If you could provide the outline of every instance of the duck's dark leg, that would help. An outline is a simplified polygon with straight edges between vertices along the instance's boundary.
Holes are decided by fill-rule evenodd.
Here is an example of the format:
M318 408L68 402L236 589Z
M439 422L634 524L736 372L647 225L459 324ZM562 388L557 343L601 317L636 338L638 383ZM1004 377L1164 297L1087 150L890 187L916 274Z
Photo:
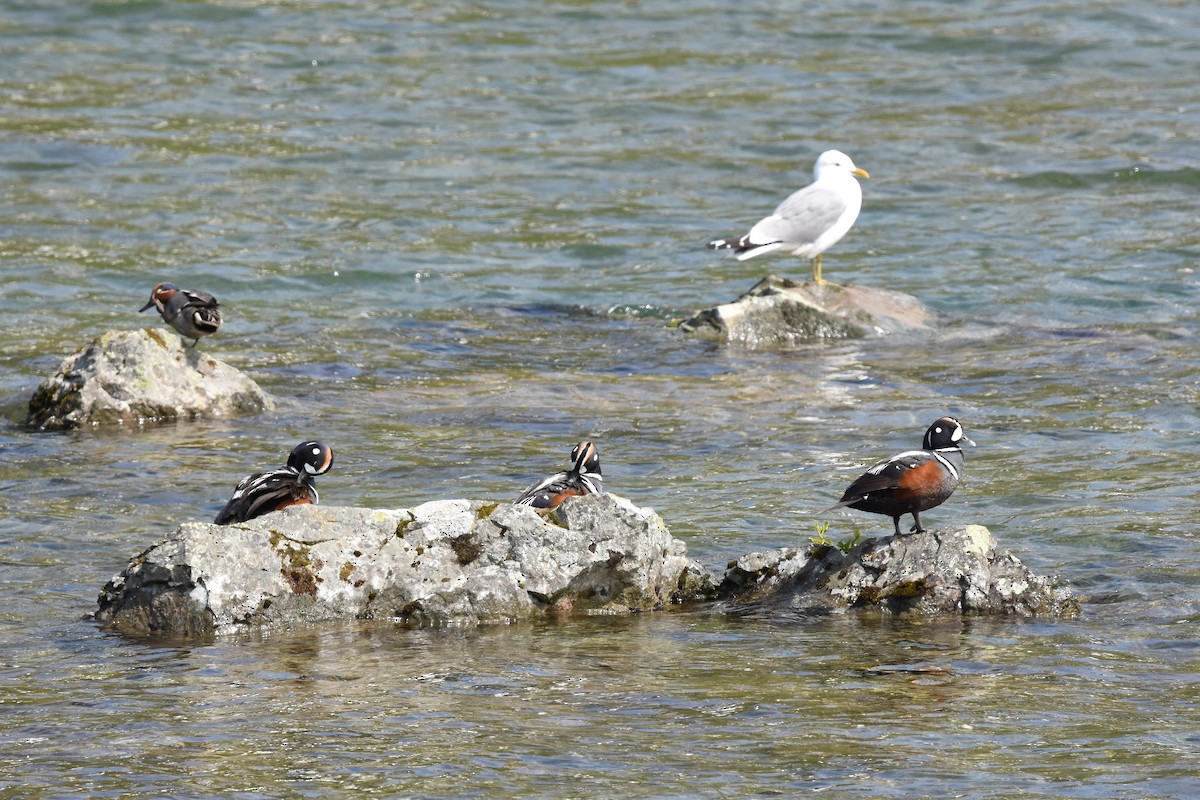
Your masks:
M914 524L910 530L910 533L922 533L926 531L921 524L919 518L919 512L914 510L912 513L914 520Z
M899 523L900 515L895 515L893 518L895 529L895 535L900 537L901 533Z

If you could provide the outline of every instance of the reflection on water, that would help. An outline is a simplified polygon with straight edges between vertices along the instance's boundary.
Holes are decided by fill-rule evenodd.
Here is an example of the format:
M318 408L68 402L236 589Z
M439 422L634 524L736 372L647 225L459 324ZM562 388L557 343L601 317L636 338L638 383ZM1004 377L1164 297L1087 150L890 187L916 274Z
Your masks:
M340 4L158 2L0 5L4 39L0 157L5 214L0 231L0 453L0 795L123 796L705 797L818 794L827 797L1165 798L1194 796L1199 604L1195 521L1197 167L1194 45L1200 14L1190 3L1131 9L1079 4L811 4L784 11L770 3ZM867 463L915 445L931 419L958 415L975 440L961 488L926 524L982 523L1036 571L1061 574L1096 600L1076 622L908 624L876 619L792 617L778 610L692 612L479 630L406 631L379 622L235 637L207 645L120 640L81 621L110 575L181 521L212 518L238 479L313 435L338 448L338 466L321 484L324 502L395 508L444 497L512 498L583 436L600 442L609 488L658 511L696 557L716 570L738 554L805 542L824 518L834 539L883 531L879 518L850 511L817 517ZM813 158L835 146L872 172L856 228L825 257L827 277L913 293L942 317L936 337L824 343L759 353L685 338L668 321L742 293L768 271L803 276L806 263L721 260L702 243L755 220L808 178ZM280 402L275 415L120 431L35 435L17 425L35 383L100 331L148 325L135 311L162 279L220 297L227 322L201 349L254 375Z
M485 793L574 795L592 786L605 796L625 791L634 796L817 791L888 798L918 785L921 795L946 796L978 789L980 773L1003 774L1007 790L1035 796L1099 796L1079 787L1128 783L1132 768L1163 797L1183 792L1193 776L1181 758L1196 742L1167 719L1188 719L1195 692L1185 680L1168 680L1135 688L1118 677L1139 660L1073 623L1030 625L973 621L919 625L849 619L735 620L711 614L674 614L474 630L407 631L376 623L246 637L188 649L103 640L103 648L120 654L120 668L76 665L72 681L104 681L106 694L50 727L36 723L37 716L57 713L58 693L24 694L11 709L8 752L44 781L94 795L150 784L168 795L211 796L304 786L306 791L388 791L400 782L428 796L454 796L466 785ZM99 742L93 738L100 719L109 731Z

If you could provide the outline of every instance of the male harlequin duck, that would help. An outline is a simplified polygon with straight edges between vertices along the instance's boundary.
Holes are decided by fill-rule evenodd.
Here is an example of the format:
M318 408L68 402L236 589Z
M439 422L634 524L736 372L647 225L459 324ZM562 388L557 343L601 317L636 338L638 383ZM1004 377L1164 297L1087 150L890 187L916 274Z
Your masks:
M306 441L292 450L285 467L268 472L249 475L239 482L231 498L214 520L216 524L222 525L243 522L292 505L318 503L318 494L313 482L315 477L328 471L334 462L332 449L317 441Z
M596 447L591 441L582 441L571 450L572 469L552 475L526 489L514 502L546 510L556 507L569 497L603 492L601 468Z
M959 483L965 464L964 455L961 444L976 444L965 436L962 426L953 417L942 417L934 422L925 433L921 450L906 451L873 465L846 490L841 500L826 511L846 506L860 510L891 516L894 522L896 535L900 535L899 518L906 513L911 513L915 522L909 532L924 532L918 513L939 505L949 498Z
M138 312L144 312L152 307L156 308L164 320L186 338L194 338L193 347L197 345L200 338L216 332L220 327L222 320L218 301L208 292L184 290L171 283L160 283L153 289L149 300Z

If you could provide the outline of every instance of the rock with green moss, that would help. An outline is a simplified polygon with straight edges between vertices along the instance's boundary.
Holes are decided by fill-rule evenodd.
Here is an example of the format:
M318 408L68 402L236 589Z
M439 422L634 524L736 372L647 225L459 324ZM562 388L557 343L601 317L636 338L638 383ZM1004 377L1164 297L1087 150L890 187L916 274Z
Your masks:
M1035 575L1016 556L999 547L988 529L975 524L951 529L869 539L845 552L827 544L750 554L730 563L719 591L724 600L740 603L783 602L795 609L809 612L866 609L894 615L934 616L957 615L1073 616L1079 614L1079 601L1068 587L1051 578Z
M803 283L771 275L763 279L735 301L701 311L679 325L679 330L752 348L777 346L818 339L858 338L899 333L926 333L935 329L935 316L912 296L888 290L861 286Z
M180 337L165 329L153 328L140 330L108 332L63 361L57 373L38 385L29 403L28 425L50 431L111 425L136 426L154 422L229 416L273 410L271 398L247 375L193 347L184 345Z
M325 506L296 506L233 526L185 523L174 534L137 557L101 591L96 619L108 627L128 633L205 636L263 625L293 625L320 620L379 618L414 626L495 623L569 613L620 614L657 609L675 603L714 596L716 579L686 555L686 545L672 537L658 514L608 493L570 499L548 518L525 506L458 500L429 502L411 509L387 510Z

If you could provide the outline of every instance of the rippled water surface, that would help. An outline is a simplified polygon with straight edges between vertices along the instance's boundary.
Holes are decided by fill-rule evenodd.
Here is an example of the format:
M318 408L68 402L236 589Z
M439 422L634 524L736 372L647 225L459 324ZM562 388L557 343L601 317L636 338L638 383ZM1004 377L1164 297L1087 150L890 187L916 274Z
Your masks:
M587 2L394 3L292 2L0 2L0 453L0 797L754 797L1192 798L1200 759L1200 550L1196 527L1200 174L1200 8L1193 3ZM818 517L866 463L917 444L926 425L943 412L958 415L976 442L960 492L926 524L980 523L1038 572L1059 574L1093 599L1078 621L909 623L696 611L476 630L408 631L377 622L186 644L121 640L85 622L101 584L182 520L211 518L242 474L279 463L295 442L316 435L338 450L322 502L396 508L442 497L506 498L562 463L577 438L597 440L609 489L656 509L694 556L716 570L741 553L804 543L824 518L833 538L887 532L889 520L850 512ZM707 237L742 231L808 178L817 153L836 146L871 172L858 225L824 260L827 278L910 292L941 316L936 337L824 343L758 352L687 339L668 321L735 296L769 271L804 278L808 266L787 257L738 263L702 249ZM61 359L103 331L154 324L136 310L163 279L214 292L226 309L226 327L200 347L251 374L281 402L275 415L102 433L42 434L20 426L30 393Z

